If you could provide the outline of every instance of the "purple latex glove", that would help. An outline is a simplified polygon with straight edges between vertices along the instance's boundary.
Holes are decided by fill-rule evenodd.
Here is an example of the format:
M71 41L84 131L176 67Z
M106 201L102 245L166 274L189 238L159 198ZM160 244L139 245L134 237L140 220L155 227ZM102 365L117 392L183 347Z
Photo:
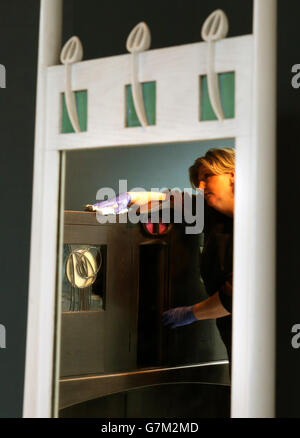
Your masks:
M111 208L113 209L113 214L117 214L121 211L127 208L131 201L131 198L129 192L125 192L120 194L115 197L109 199L92 205L94 211L101 211L102 209Z
M189 306L185 307L181 307L173 308L169 310L164 312L162 316L162 321L163 325L167 326L168 324L171 328L175 328L181 326L190 324L196 321L197 321L197 319L194 315L193 310L193 306Z

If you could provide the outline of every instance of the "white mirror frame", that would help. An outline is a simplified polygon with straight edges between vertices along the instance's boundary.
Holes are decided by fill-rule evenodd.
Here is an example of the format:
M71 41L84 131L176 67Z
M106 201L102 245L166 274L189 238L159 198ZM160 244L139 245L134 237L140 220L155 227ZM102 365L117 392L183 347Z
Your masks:
M235 71L235 118L220 121L198 122L198 76L206 73L206 42L148 51L140 56L140 81L156 80L157 94L156 125L145 128L124 128L124 88L130 81L130 54L86 61L74 65L72 81L75 89L88 89L88 131L76 134L59 134L60 120L60 94L64 89L64 66L58 65L61 46L62 14L62 0L41 0L34 170L28 316L23 417L51 417L53 413L53 397L56 392L53 361L55 345L57 242L59 210L63 200L59 198L60 186L60 151L115 146L229 138L236 138L236 176L234 246L234 273L233 352L231 417L275 417L275 172L276 62L276 0L254 0L253 34L226 39L216 43L216 72Z

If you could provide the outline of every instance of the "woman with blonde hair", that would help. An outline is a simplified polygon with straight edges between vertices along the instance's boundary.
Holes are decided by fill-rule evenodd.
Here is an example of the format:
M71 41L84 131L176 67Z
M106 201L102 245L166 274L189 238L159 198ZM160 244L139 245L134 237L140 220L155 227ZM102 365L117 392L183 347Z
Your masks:
M204 247L201 257L200 271L209 297L205 300L190 306L175 308L163 313L163 323L173 328L192 323L198 320L215 319L222 339L226 347L229 360L231 360L231 340L232 322L231 315L232 307L233 241L234 193L235 159L235 150L230 148L212 149L207 151L206 155L195 160L194 164L189 169L190 181L193 187L203 189L205 201L204 234Z
M189 170L191 185L195 188L203 190L205 203L204 214L204 248L201 255L200 271L209 298L190 306L173 308L163 313L162 320L164 325L174 328L192 323L199 320L210 319L216 319L218 328L222 339L226 347L229 359L231 359L231 320L232 298L233 230L234 200L235 152L233 148L214 148L207 151L205 156L197 158ZM127 192L107 201L103 201L93 206L95 211L108 207L113 207L116 213L133 204L144 205L152 201L172 199L172 192L167 193L157 192Z

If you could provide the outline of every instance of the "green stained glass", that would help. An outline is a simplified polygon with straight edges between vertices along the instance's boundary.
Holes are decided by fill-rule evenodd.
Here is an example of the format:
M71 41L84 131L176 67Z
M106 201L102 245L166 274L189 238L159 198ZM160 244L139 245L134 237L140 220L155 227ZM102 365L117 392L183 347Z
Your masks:
M142 89L145 108L147 119L149 125L155 125L156 121L156 82L146 82L142 84ZM132 127L141 126L136 113L134 105L133 100L131 85L126 85L126 127Z
M234 72L227 72L218 74L219 87L222 106L225 118L234 118L235 114L235 77ZM212 108L209 97L208 91L207 76L200 76L200 120L218 120Z
M80 127L81 131L87 131L87 90L81 90L79 91L75 91L75 95L77 111L79 122ZM62 120L61 133L73 133L75 132L71 123L67 110L65 100L65 96L62 92Z

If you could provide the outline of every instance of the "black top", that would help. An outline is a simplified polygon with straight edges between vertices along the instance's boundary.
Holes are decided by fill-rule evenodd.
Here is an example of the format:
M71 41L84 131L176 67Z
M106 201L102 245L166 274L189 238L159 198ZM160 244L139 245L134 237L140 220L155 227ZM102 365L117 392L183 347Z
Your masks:
M208 294L211 295L219 291L219 296L222 304L228 312L232 313L232 287L233 265L233 219L219 212L205 204L204 221L204 248L201 256L200 267L201 274ZM217 318L216 322L223 341L226 347L229 359L231 359L231 341L232 319L231 315L225 317Z
M210 206L204 200L204 248L201 255L200 262L200 271L208 296L218 292L222 304L226 310L230 313L232 312L232 288L233 266L233 219L219 212ZM229 360L231 359L231 342L232 318L229 314L228 316L217 318L216 321L221 337L226 347ZM195 204L195 196L203 196L202 195L192 195L193 200L192 204L193 216L196 212ZM167 193L167 199L171 199L172 206L172 190ZM184 195L182 198L184 209L188 206L184 204Z
M232 309L232 282L233 260L233 219L218 212L205 204L204 229L204 247L201 258L201 274L206 287L207 293L211 295L218 291L222 303L225 309L231 313Z

